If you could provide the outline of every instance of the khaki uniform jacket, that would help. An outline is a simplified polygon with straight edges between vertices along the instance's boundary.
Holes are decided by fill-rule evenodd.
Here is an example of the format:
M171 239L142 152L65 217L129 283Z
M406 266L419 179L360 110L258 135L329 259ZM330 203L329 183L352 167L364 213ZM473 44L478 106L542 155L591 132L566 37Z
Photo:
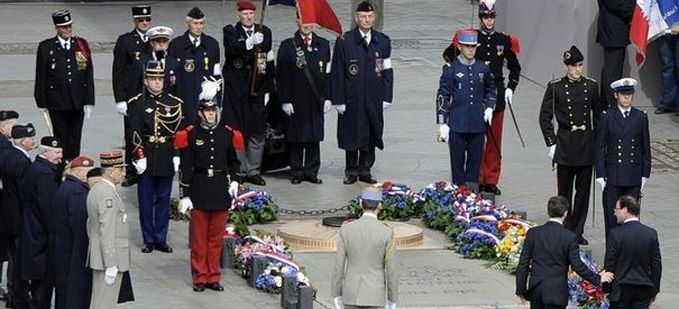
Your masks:
M88 213L87 228L89 239L88 258L89 256L88 264L94 270L104 270L108 267L117 266L119 271L122 272L129 270L130 260L128 219L125 205L116 191L115 187L108 181L102 180L91 189L87 198L87 209Z
M342 296L342 300L345 305L372 306L384 306L387 299L393 303L397 303L398 281L394 260L395 242L392 230L374 217L363 215L360 219L343 225L340 230L331 287L333 297Z

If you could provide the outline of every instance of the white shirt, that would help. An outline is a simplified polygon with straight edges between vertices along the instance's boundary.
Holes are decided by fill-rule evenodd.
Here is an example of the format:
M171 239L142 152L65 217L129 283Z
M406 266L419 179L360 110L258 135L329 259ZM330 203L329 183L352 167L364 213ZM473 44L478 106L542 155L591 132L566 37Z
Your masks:
M247 37L249 37L255 33L254 25L253 27L248 27L250 28L243 26L242 25L243 30L244 30ZM249 34L248 31L251 31Z
M200 37L194 37L193 35L189 34L189 38L193 45L195 46L199 46L201 41L200 42Z
M557 222L555 223L563 224L561 220L560 219L552 218L551 218L547 221Z
M627 108L626 109L618 105L618 109L619 109L623 116L623 117L625 116L625 112L628 112L628 117L629 115L630 110L631 112L631 106Z
M68 39L63 39L62 37L58 36L57 37L61 45L64 49L69 50L70 48L70 38Z
M629 218L624 220L623 224L626 223L634 221L638 221L640 220L636 217L632 217L634 218Z
M308 43L310 47L312 40L312 33L309 33L308 35ZM307 36L303 35L305 34L300 33L300 35L304 43L304 40Z
M361 34L364 40L365 42L366 40L366 44L369 44L371 40L371 30L366 33L359 29L359 31Z
M148 38L145 33L140 32L138 29L135 29L138 34L142 40L143 42L147 42Z

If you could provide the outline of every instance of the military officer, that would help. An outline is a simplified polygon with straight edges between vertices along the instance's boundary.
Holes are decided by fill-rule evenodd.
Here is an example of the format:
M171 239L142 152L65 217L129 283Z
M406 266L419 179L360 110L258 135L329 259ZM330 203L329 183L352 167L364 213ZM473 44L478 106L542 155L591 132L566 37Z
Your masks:
M54 195L52 209L49 216L50 236L50 264L53 268L56 289L55 308L89 308L91 293L92 275L90 269L86 267L87 261L88 238L86 229L87 219L87 197L89 190L87 182L87 175L94 166L94 160L84 156L75 157L66 167L64 180L57 190Z
M223 241L223 234L228 218L228 210L231 206L231 201L237 197L239 184L241 180L239 162L235 150L243 151L243 138L241 133L220 122L220 111L214 98L202 95L198 113L201 122L195 126L190 126L176 134L175 147L181 149L182 159L180 183L180 212L185 213L191 209L191 266L193 277L193 291L200 292L206 288L218 291L225 290L220 283L221 276L220 259Z
M135 159L133 163L139 176L138 195L142 233L145 246L141 252L148 253L152 252L154 248L164 252L173 252L172 248L166 243L169 220L169 202L174 173L178 171L180 159L173 146L173 136L180 126L183 115L183 104L182 100L170 94L163 92L164 82L164 71L161 61L149 61L146 67L146 77L145 81L146 89L128 102L130 120L132 124L134 148L133 153Z
M205 78L221 76L219 43L212 37L204 33L206 19L204 14L199 8L195 7L188 12L186 19L187 31L182 35L171 40L167 56L171 60L167 64L172 85L175 95L184 101L184 118L183 122L185 126L193 124L196 116L199 95L201 91L201 84Z
M265 113L265 107L269 103L270 95L274 88L274 55L272 49L272 34L270 29L264 25L255 25L255 18L256 7L253 2L246 0L237 2L236 6L238 19L237 23L233 25L227 25L223 28L225 55L224 79L225 83L223 118L226 124L242 131L246 141L245 151L238 153L241 164L241 172L246 176L245 181L258 185L265 185L266 181L261 176L261 166L264 149L267 125Z
M298 30L292 37L283 41L278 51L277 60L276 80L279 98L282 103L282 109L288 116L286 136L290 156L291 178L291 184L299 184L303 180L318 184L323 182L317 177L320 164L320 143L324 136L324 113L330 110L332 106L327 89L327 76L329 72L330 52L328 41L312 32L313 24L303 24L298 16L296 20L298 25Z
M4 148L11 147L12 144L9 139L11 138L11 129L16 123L19 116L17 112L12 110L4 110L0 112L0 151L5 151ZM2 281L2 271L4 262L7 261L7 249L9 238L4 235L3 228L0 227L0 284ZM0 300L3 300L7 298L7 291L0 286ZM0 178L0 214L2 211L2 181Z
M383 111L392 105L393 93L393 72L391 60L391 45L390 38L384 34L373 29L375 18L375 10L370 2L364 1L357 6L355 16L358 26L338 38L334 48L331 75L331 87L332 103L339 114L337 135L339 148L345 150L345 175L344 184L352 184L359 180L368 183L377 183L370 172L375 160L375 147L383 150L384 146L382 135L384 124Z
M517 59L518 45L518 39L495 30L496 18L496 13L493 0L482 0L479 9L480 29L478 29L478 40L479 44L475 55L476 59L482 61L489 66L494 78L496 90L496 105L493 112L492 123L486 133L486 141L483 154L479 181L481 191L491 192L498 196L502 193L497 186L501 172L501 152L505 104L512 104L513 95L519 81L521 67ZM503 71L505 61L509 74L506 86Z
M151 53L141 56L140 60L132 67L129 80L129 89L133 90L134 95L141 93L144 88L144 80L145 68L149 61L160 61L165 69L164 91L171 93L175 90L171 88L169 72L167 68L167 52L169 45L170 39L174 32L171 28L164 26L156 26L149 29L146 34L150 43L151 49Z
M56 137L46 136L41 139L38 155L25 172L24 179L21 183L23 204L22 219L22 230L19 255L22 259L20 271L22 280L30 281L31 300L33 308L50 308L54 285L53 274L49 262L48 241L50 228L48 223L54 195L59 186L61 179L58 168L63 155L63 145Z
M140 92L141 84L135 88L130 87L131 72L136 65L141 62L142 58L150 52L149 40L147 34L151 24L151 7L147 5L141 5L132 7L132 15L134 26L133 30L119 36L114 47L113 53L112 82L117 111L124 117L124 136L127 165L126 179L122 184L123 188L136 184L136 174L130 160L132 157L131 152L132 148L131 131L129 120L127 116L127 100Z
M51 14L57 34L55 37L44 40L38 45L34 94L38 109L49 116L55 137L61 140L64 145L64 160L69 161L80 154L80 147L84 117L89 119L95 103L92 57L88 43L84 38L71 35L73 31L71 13L67 10L59 10Z
M7 279L8 295L6 299L7 307L27 308L30 304L28 285L20 276L20 264L23 260L18 256L19 250L18 243L22 228L22 216L23 202L21 188L21 182L31 162L29 152L37 146L35 138L36 132L33 124L16 124L11 128L12 146L3 146L0 152L0 176L3 184L2 197L2 207L0 211L0 224L1 230L7 242L7 254L8 260Z
M452 174L452 182L457 185L465 185L473 191L478 192L479 174L486 127L491 125L493 111L496 100L496 89L492 74L488 66L484 63L475 59L478 33L474 30L463 30L458 32L460 54L455 59L453 63L444 64L437 96L437 123L439 127L439 141L449 143Z
M86 200L88 218L87 223L87 234L89 238L88 255L88 265L92 270L92 295L90 308L113 308L117 302L121 285L123 271L128 271L130 263L130 245L127 207L118 194L116 186L122 182L125 173L123 151L111 150L100 154L100 162L102 170L102 180L90 189Z
M358 220L343 224L340 229L331 284L331 291L336 308L395 308L398 296L398 275L395 269L395 246L394 233L392 229L376 219L382 207L382 192L374 188L366 188L361 195L361 205L363 209L363 215Z
M624 195L629 195L638 200L647 180L650 176L651 166L651 155L649 125L648 117L646 113L632 106L635 88L637 81L631 78L624 78L614 81L610 86L614 91L617 106L610 109L606 116L601 119L597 125L596 140L596 180L604 190L604 213L606 236L611 228L616 227L616 220L614 214L614 208L618 199Z
M539 121L546 144L549 149L549 157L556 165L557 173L558 195L565 197L569 204L568 214L563 226L575 233L581 246L589 243L582 235L587 216L595 145L594 123L605 113L598 95L598 85L596 81L582 75L584 57L576 46L571 46L570 50L563 52L563 61L566 67L566 76L554 80L549 83L544 95L539 117ZM552 122L555 117L558 125L556 132ZM575 195L573 198L573 190L575 186Z

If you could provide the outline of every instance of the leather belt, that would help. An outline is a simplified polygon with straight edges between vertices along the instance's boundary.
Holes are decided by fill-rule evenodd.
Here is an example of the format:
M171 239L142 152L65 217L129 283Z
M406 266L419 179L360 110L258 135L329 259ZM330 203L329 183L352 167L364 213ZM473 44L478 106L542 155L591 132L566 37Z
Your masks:
M148 142L153 143L164 143L168 142L172 140L172 136L162 136L146 135L145 137Z
M194 173L200 175L207 175L207 177L213 177L216 175L224 175L224 176L228 175L228 171L224 170L212 169L194 169Z

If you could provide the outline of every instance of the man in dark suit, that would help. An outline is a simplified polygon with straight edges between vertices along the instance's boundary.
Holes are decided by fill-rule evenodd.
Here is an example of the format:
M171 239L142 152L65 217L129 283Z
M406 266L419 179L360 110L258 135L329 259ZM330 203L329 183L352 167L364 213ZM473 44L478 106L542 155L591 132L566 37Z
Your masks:
M54 195L59 186L61 177L58 171L58 166L61 162L63 151L61 142L55 137L47 136L42 138L39 146L40 152L25 172L24 179L21 183L21 194L24 205L22 216L23 221L20 239L20 250L19 255L22 259L20 266L21 279L30 282L31 300L33 308L50 308L54 285L52 269L48 261L50 257L48 252L49 220Z
M255 24L256 6L252 1L237 1L238 21L235 25L226 25L223 29L223 42L225 50L224 81L224 92L222 118L226 124L242 132L246 143L245 151L238 153L241 171L246 181L256 185L265 185L266 181L260 175L264 151L267 126L265 111L265 107L269 103L270 95L274 88L274 56L272 48L272 31L264 25Z
M604 285L605 291L610 293L611 309L634 308L634 309L649 308L650 303L654 302L656 296L660 290L662 264L658 236L656 230L641 223L638 218L640 211L639 205L632 196L622 196L617 202L614 210L616 219L620 226L611 229L606 242L605 269L613 272L616 279L611 285Z
M57 36L42 41L39 45L37 52L34 97L38 107L45 115L49 114L54 135L64 144L64 160L69 161L79 155L82 133L83 120L90 117L95 101L93 71L91 52L87 41L81 37L72 36L73 29L71 16L69 10L58 10L51 15L56 28Z
M529 300L532 308L566 308L568 301L568 288L567 275L570 267L579 275L586 280L598 286L602 281L610 283L613 278L612 273L603 271L598 274L591 271L580 259L576 235L561 225L567 216L568 202L562 195L549 198L547 208L550 219L543 225L528 230L520 256L516 274L516 294L523 305ZM525 286L528 280L528 288Z
M612 82L622 78L623 68L626 51L626 47L630 44L629 35L635 0L597 0L599 9L597 36L596 41L604 48L604 61L601 74L601 87L600 96L607 106L615 106L615 99L612 91L608 86Z
M3 146L0 152L0 175L3 185L2 196L3 206L0 210L0 226L3 234L7 241L8 267L7 271L8 283L8 296L6 300L8 309L14 306L20 308L28 307L30 301L27 282L20 279L20 264L23 260L18 256L19 250L18 246L22 228L22 221L21 214L23 210L23 200L21 192L21 185L26 171L31 163L29 152L37 146L35 138L36 131L31 123L24 125L14 125L11 130L12 144L8 146Z
M278 51L277 62L276 80L282 109L288 116L286 136L290 157L290 180L292 184L298 184L304 180L317 184L323 183L317 176L320 165L320 142L324 137L324 113L330 110L332 106L327 89L327 76L329 71L330 50L328 41L312 32L313 24L302 24L301 18L297 17L298 30L292 37L283 41Z
M174 89L174 95L182 99L184 103L184 117L182 124L186 126L194 124L201 91L201 83L207 78L221 76L219 43L212 37L204 33L206 18L203 12L195 6L188 13L186 17L187 32L173 39L170 43L167 59L172 60L165 63L170 76L171 85Z
M12 110L4 110L0 112L0 152L5 151L7 147L12 147L12 144L10 140L11 136L11 129L16 123L19 116L17 112ZM0 227L0 283L2 283L2 271L4 262L8 260L7 253L7 249L9 238L5 235L3 227ZM7 291L0 285L0 300L5 300L7 297ZM2 197L2 181L0 178L0 212L1 214L3 205ZM6 281L10 281L8 277Z
M587 245L588 241L582 236L587 215L591 185L592 167L594 163L595 135L594 124L605 110L600 104L597 82L587 77L582 75L584 57L575 45L563 53L563 61L566 67L566 75L550 82L544 94L539 118L539 122L546 145L549 149L548 155L557 169L557 185L558 195L563 196L570 202L569 215L564 223L564 227L576 233L579 245ZM556 131L553 124L554 117L558 126ZM572 194L575 187L575 196Z
M119 36L113 49L112 82L115 102L118 113L124 116L124 137L126 154L125 157L127 166L126 177L122 184L124 188L135 184L137 180L136 174L131 163L133 143L131 137L131 129L127 114L127 100L139 93L138 91L134 91L129 87L130 83L131 71L138 62L142 61L143 56L147 55L150 51L149 41L147 33L151 25L151 7L146 5L132 7L132 16L135 28L131 31Z
M636 80L629 78L623 78L612 83L610 87L615 90L616 107L612 107L607 114L597 125L596 140L596 180L604 190L603 204L604 208L605 230L607 235L611 228L616 226L613 209L617 200L624 195L629 195L637 199L647 180L650 176L651 164L651 155L649 125L648 117L645 112L632 107Z

